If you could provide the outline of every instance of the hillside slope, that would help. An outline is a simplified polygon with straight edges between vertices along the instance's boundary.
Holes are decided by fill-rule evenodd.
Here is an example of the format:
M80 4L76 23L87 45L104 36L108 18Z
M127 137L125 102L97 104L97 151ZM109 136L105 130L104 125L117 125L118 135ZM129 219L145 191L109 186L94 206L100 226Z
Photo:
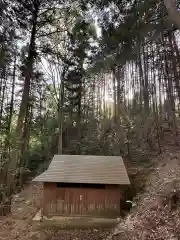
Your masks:
M125 220L122 220L115 229L114 233L119 233L119 239L144 240L154 239L171 240L176 240L180 239L180 149L174 147L168 150L166 149L163 154L154 159L155 165L154 169L149 173L149 176L145 186L145 190L143 194L139 194L135 199L136 205L132 210ZM113 238L110 235L108 239ZM123 236L122 238L121 233Z

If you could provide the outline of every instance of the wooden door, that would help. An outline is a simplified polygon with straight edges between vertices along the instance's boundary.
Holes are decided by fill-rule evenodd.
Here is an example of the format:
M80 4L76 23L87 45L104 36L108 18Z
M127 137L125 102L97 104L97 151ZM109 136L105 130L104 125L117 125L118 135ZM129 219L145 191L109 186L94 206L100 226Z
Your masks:
M85 215L86 213L87 204L86 199L86 191L84 191L84 189L77 188L75 189L68 189L68 194L67 203L68 201L70 205L69 212L70 215Z
M65 212L65 203L66 189L64 188L58 188L58 191L56 193L56 213L61 215L62 213L62 216Z
M56 197L56 203L57 207L56 208L57 214L62 215L86 215L87 209L87 196L86 191L83 190L85 189L75 188L61 188L60 190L59 188Z

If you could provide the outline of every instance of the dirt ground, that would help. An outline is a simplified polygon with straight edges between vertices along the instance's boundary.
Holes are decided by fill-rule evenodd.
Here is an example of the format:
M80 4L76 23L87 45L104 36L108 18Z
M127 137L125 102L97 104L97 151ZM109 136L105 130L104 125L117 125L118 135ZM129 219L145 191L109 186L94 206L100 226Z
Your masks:
M99 229L83 230L69 230L47 229L37 228L32 225L32 219L40 207L41 200L42 196L42 184L29 184L25 186L21 193L14 196L12 204L12 214L8 216L4 217L0 217L0 240L60 240L86 240L84 239L98 240L105 239L109 234L109 230L104 229L100 230Z
M135 199L136 207L134 207L128 216L123 220L119 224L115 229L115 232L121 231L123 228L126 233L126 237L122 239L131 240L157 240L155 239L164 240L176 240L180 239L180 172L180 152L179 147L173 148L171 147L170 149L166 149L161 155L154 159L155 166L153 171L147 177L146 187L143 193L139 194Z

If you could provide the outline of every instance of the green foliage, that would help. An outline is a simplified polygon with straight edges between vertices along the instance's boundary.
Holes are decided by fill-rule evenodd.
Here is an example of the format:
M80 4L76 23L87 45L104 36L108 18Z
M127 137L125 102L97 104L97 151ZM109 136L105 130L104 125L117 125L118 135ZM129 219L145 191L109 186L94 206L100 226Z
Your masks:
M133 104L131 109L128 114L132 114L133 120L130 125L128 118L132 118L127 114L119 124L114 124L114 119L105 118L100 123L95 116L90 116L86 119L84 119L85 124L81 124L81 137L80 142L77 138L77 133L78 129L69 124L68 119L63 123L63 154L76 154L77 144L80 144L81 150L81 154L90 155L120 155L126 158L131 159L131 163L136 166L139 165L145 166L149 161L148 151L149 147L148 144L143 144L145 143L144 139L147 138L146 133L147 126L145 126L141 129L144 123L143 116L138 113L139 109L133 108ZM58 119L53 115L54 110L44 119L42 132L39 132L41 121L38 121L33 124L32 129L33 129L30 141L30 145L27 156L29 168L34 171L45 162L47 168L49 161L53 155L57 153L58 124ZM152 125L153 120L147 124ZM156 139L154 139L154 143L156 143Z
M103 1L92 1L92 3L97 10L101 9L101 13L98 19L100 25L102 29L102 36L99 41L99 50L97 55L95 56L93 65L90 71L97 72L101 69L105 70L110 69L118 65L124 65L128 61L135 60L139 47L139 43L145 39L152 41L159 41L162 31L167 28L168 30L173 29L171 25L167 24L166 18L166 14L163 3L158 1L130 1L130 2L118 0L116 1Z

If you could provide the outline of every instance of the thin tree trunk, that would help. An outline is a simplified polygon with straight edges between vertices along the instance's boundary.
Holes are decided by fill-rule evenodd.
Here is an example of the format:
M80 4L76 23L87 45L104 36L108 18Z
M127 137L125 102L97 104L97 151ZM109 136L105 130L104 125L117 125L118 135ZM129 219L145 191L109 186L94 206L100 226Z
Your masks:
M168 33L169 44L171 49L172 63L172 67L174 76L173 80L174 79L175 86L178 96L179 102L180 104L180 81L179 83L180 78L178 77L180 77L177 71L176 56L174 54L175 50L173 46L172 39L172 34L174 33Z
M148 84L149 86L148 81L148 52L145 52L144 47L143 45L143 52L144 64L143 62L144 68L144 72L143 87L144 100L144 104L146 116L150 115L149 114L149 97Z
M116 83L116 72L115 67L112 72L113 76L112 74L113 82L113 103L114 115L113 113L114 117L114 121L116 124L117 120L117 98Z
M58 154L62 154L63 152L63 140L62 142L63 129L64 115L63 111L64 101L64 81L62 78L61 83L60 92L59 96L58 111L58 116L59 126L58 141Z
M151 72L153 70L152 78L153 80L152 86L153 86L152 92L152 96L153 110L155 120L156 124L157 135L157 139L159 151L159 153L162 153L161 143L160 134L161 133L160 128L160 123L158 113L157 95L157 90L156 75L154 69L155 71L155 64L154 57L156 53L154 52L153 47L152 45L151 48L151 52L153 57L152 64L153 64Z
M174 136L175 144L177 144L177 127L175 113L175 104L173 92L172 80L170 75L169 72L169 64L167 52L167 48L165 40L163 41L164 47L164 74L165 78L166 86L167 95L169 103L168 110L169 108L169 115L171 120L172 128Z
M10 211L10 202L8 203L8 207L6 202L7 189L9 186L8 187L6 180L7 182L8 165L9 159L11 155L10 154L11 147L10 144L10 140L11 128L12 120L14 105L14 93L15 89L16 71L16 54L15 57L13 71L12 83L11 96L10 106L9 113L8 122L7 126L6 137L4 146L4 150L2 156L3 161L1 165L0 178L0 184L2 187L2 189L1 190L5 197L5 199L3 199L3 196L0 196L0 203L2 203L2 208L0 208L0 215L5 215L9 213Z
M12 188L9 193L11 196L11 193L16 185L16 181L17 181L16 177L17 175L18 169L16 169L19 162L21 158L21 148L23 141L23 137L24 121L27 114L28 107L29 101L30 84L32 76L33 71L33 67L35 55L35 42L36 36L37 20L39 8L39 6L35 5L35 9L32 16L32 21L33 23L31 33L30 43L27 60L26 63L25 74L24 85L21 103L20 105L20 109L17 122L16 131L16 142L15 147L16 145L16 151L15 151L9 164L9 171L11 172L8 174L12 176L10 180Z
M4 83L3 87L2 85L1 99L0 115L0 126L1 126L3 115L4 102L5 98L5 93L7 82L6 71L4 70L2 71L5 71L3 75Z

